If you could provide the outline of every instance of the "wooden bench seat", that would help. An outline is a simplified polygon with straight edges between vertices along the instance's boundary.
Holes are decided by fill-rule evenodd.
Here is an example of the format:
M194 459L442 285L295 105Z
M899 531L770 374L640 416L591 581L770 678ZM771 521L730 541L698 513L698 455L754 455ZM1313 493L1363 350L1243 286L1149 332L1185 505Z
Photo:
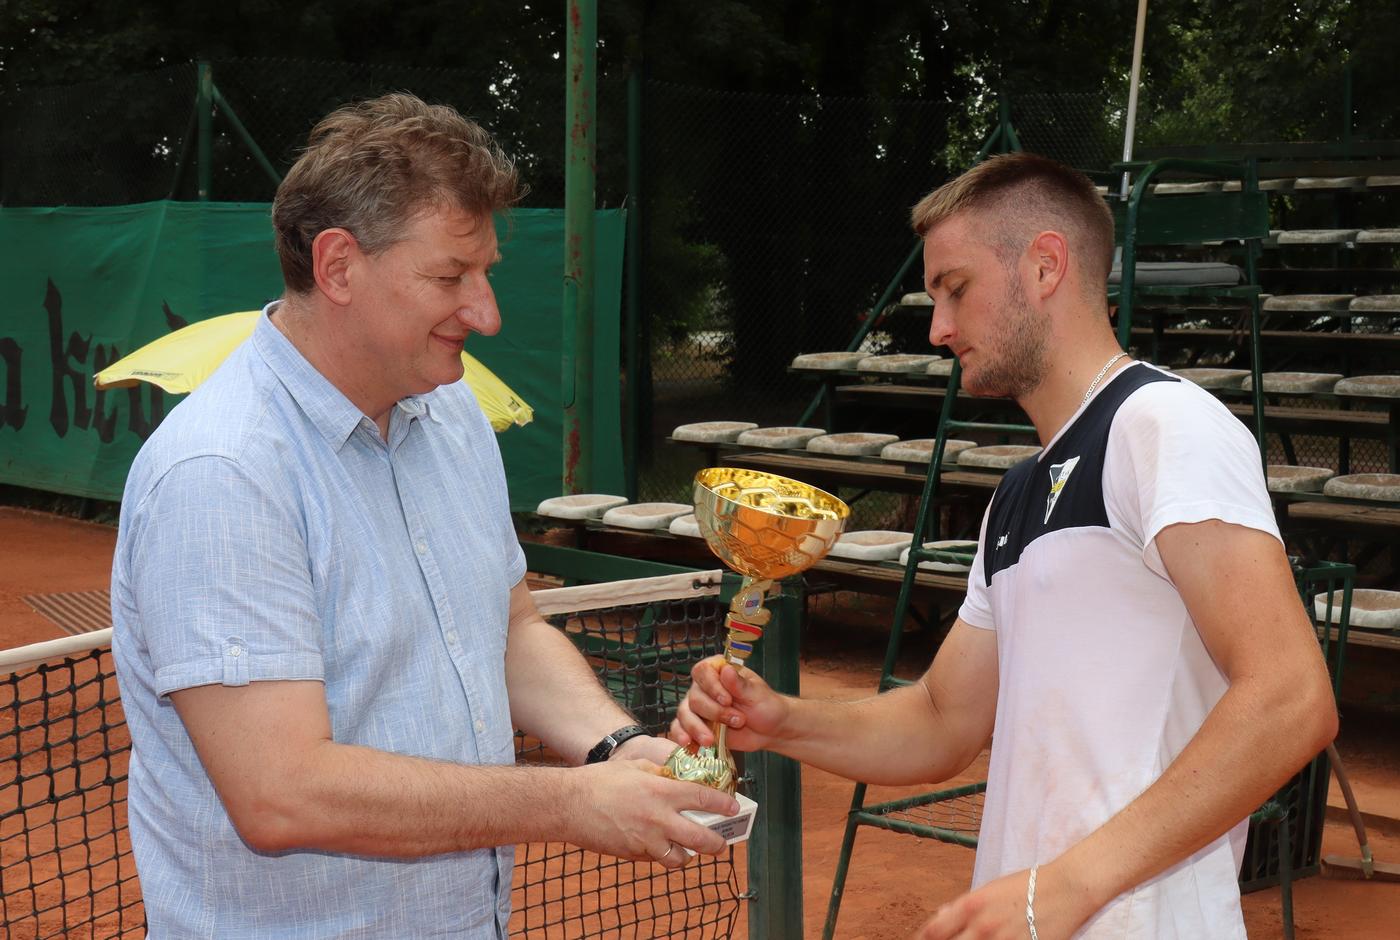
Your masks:
M1400 636L1385 633L1369 631L1354 627L1348 629L1347 646L1361 646L1400 651ZM1334 627L1329 630L1330 639L1334 642L1338 639L1339 630ZM1322 628L1318 626L1317 630L1320 638Z
M1390 435L1391 417L1387 412L1308 408L1273 405L1265 405L1265 421L1267 429L1272 432L1286 432L1332 436L1343 434L1354 437L1386 440ZM1227 402L1228 409L1247 424L1253 427L1253 408L1249 402Z
M609 527L596 522L579 521L564 524L573 530L577 549L631 559L644 557L651 566L664 564L705 570L716 567L717 561L703 539L677 536L664 531L642 531ZM875 563L833 558L828 555L806 572L809 582L823 587L887 596L897 596L904 574L903 567L893 563ZM919 570L915 577L915 597L922 601L958 604L966 593L966 576L962 574ZM559 520L545 520L556 526L562 525Z
M1400 400L1389 399L1387 410L1346 410L1339 408L1309 408L1270 404L1265 407L1266 426L1269 432L1287 434L1308 434L1340 439L1358 439L1386 441L1388 468L1393 472L1400 472L1397 438L1400 434L1396 426ZM836 405L846 407L857 406L864 414L878 408L936 415L945 394L944 388L896 384L878 385L838 386L833 397ZM1226 401L1228 409L1252 429L1254 424L1252 401L1246 400ZM1329 393L1320 393L1313 396L1297 396L1336 400L1339 396ZM1000 399L981 399L983 403L1011 403ZM1232 391L1224 394L1245 396L1249 393Z
M1273 330L1261 330L1261 340L1267 349L1271 345L1325 347L1351 352L1369 351L1387 355L1400 355L1400 333L1369 333ZM1162 341L1182 345L1205 342L1220 345L1232 345L1243 348L1248 344L1248 331L1216 328L1184 329L1158 330L1157 335ZM1155 332L1149 327L1135 326L1131 332L1135 339L1151 339ZM1319 314L1325 317L1336 314Z
M1258 269L1258 274L1265 291L1273 293L1305 293L1314 291L1302 287L1319 283L1355 285L1353 289L1363 288L1367 292L1381 292L1382 288L1400 281L1400 271L1388 266L1384 267L1370 266L1340 267L1321 265L1307 268L1262 266Z
M1169 157L1218 161L1239 161L1252 157L1257 159L1258 177L1261 183L1266 180L1333 179L1360 180L1359 186L1383 185L1381 178L1400 176L1400 144L1392 140L1362 141L1353 140L1325 142L1220 143L1204 147L1197 145L1171 145L1140 148L1135 155L1139 161ZM1190 178L1185 174L1170 174L1173 179ZM1311 190L1326 193L1327 189Z
M1315 409L1267 404L1265 416L1271 430L1330 434L1344 433L1358 437L1386 439L1392 418L1386 411L1361 411L1334 409ZM838 386L835 391L838 403L859 405L936 411L946 393L945 388L899 384L869 384L854 386ZM1248 402L1230 402L1227 406L1237 416L1252 423L1252 408ZM982 402L1003 402L999 399L978 399Z
M1145 301L1138 303L1136 319L1142 329L1157 330L1159 337L1172 321L1196 321L1205 325L1194 325L1186 329L1194 331L1216 327L1232 332L1239 323L1238 335L1247 339L1248 307L1242 304L1230 303L1200 303L1194 302L1149 303ZM1273 328L1329 322L1334 330L1348 332L1358 329L1352 323L1400 318L1400 303L1389 299L1392 295L1359 295L1348 308L1333 310L1263 310L1262 324L1266 333ZM1356 305L1356 299L1371 302L1373 296L1387 298L1377 305L1387 309L1368 309L1363 305ZM1366 329L1363 336L1388 335L1374 329Z
M900 383L875 383L855 385L837 385L834 390L834 398L837 404L861 407L887 407L923 411L932 409L929 413L936 417L947 391L944 385ZM959 391L955 405L960 410L994 410L1020 415L1020 409L1013 400L1000 398L985 398Z
M903 567L893 564L876 564L828 557L813 569L815 573L838 588L897 597L904 574ZM915 577L917 593L942 596L945 600L960 601L968 590L966 574L927 571L920 568Z
M926 465L890 463L876 460L850 459L813 455L800 452L757 452L749 450L721 454L719 459L722 465L770 472L794 478L831 491L841 486L900 493L918 493L922 491L926 475ZM993 491L1001 479L1001 474L987 471L961 470L950 468L943 470L940 476L940 485L945 493L978 493L985 497Z
M1292 494L1274 494L1276 510L1280 517L1280 523L1291 532L1318 532L1328 534L1348 534L1379 540L1400 540L1400 506L1385 506L1355 502L1325 501L1319 498L1303 500Z

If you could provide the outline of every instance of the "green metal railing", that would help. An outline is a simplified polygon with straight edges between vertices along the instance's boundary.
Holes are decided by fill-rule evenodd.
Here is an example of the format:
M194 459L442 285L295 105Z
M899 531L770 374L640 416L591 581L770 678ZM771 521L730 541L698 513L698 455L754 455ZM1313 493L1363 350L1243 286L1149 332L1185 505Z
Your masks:
M211 197L213 165L213 129L216 112L227 120L237 137L247 148L275 187L283 179L235 111L224 98L215 83L211 63L201 60L197 65L196 121L197 127L197 197L199 201L209 201Z

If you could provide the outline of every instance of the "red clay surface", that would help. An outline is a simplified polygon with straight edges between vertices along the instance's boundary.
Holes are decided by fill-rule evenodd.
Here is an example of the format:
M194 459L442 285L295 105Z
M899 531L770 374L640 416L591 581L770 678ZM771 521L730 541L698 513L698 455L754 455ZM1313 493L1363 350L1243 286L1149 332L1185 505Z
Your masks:
M0 649L58 637L62 632L21 600L30 594L107 588L115 531L108 527L0 506ZM964 891L971 877L972 851L864 828L859 834L836 935L849 940L908 937L938 905ZM1352 662L1365 685L1345 690L1340 751L1351 772L1361 807L1367 814L1371 846L1376 860L1400 863L1400 738L1396 711L1375 704L1393 704L1397 660L1360 656ZM1295 918L1299 940L1395 937L1400 920L1400 884L1350 882L1311 877L1295 884ZM804 694L840 699L863 697L876 686L883 639L874 628L884 615L877 606L864 619L844 617L834 626L815 625L805 645L802 679ZM805 928L807 937L819 937L851 795L850 783L808 768L803 778ZM1279 892L1276 888L1247 895L1244 902L1250 937L1280 937ZM1343 816L1329 809L1323 854L1358 855L1355 837ZM819 602L813 605L818 616L833 605ZM1341 807L1335 784L1328 803ZM884 790L879 795L899 796L901 791Z

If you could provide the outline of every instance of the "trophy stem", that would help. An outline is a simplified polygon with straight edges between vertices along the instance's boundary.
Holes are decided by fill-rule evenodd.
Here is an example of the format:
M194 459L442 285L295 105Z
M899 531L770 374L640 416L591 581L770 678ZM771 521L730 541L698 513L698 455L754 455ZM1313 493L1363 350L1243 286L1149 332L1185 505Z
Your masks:
M763 628L770 619L770 613L763 605L766 591L772 587L772 581L768 579L758 579L745 575L742 580L740 589L732 598L726 620L726 640L723 654L726 662L737 667L741 666L751 655L757 642L763 634Z
M731 601L726 620L726 640L723 655L726 662L738 668L742 667L753 651L755 645L762 635L764 627L770 618L770 613L763 605L766 592L772 587L772 580L744 575L740 588ZM716 741L716 757L730 768L735 768L735 762L727 747L727 727L717 720L712 728Z
M726 620L726 635L723 657L731 666L741 667L751 654L771 615L763 605L765 593L772 585L772 581L745 576L738 591L731 601ZM727 746L727 726L717 720L710 725L716 744L706 747L692 746L676 749L661 772L676 779L691 780L734 794L737 784L736 763Z

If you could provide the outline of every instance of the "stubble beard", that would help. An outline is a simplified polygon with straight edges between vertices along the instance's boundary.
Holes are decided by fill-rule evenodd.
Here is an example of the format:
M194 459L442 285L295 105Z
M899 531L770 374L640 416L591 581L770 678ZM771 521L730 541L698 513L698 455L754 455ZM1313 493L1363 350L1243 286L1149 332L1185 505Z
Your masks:
M1004 311L1000 329L981 350L990 357L967 377L965 384L969 391L984 397L1005 397L1019 400L1041 385L1047 371L1045 331L1043 320L1029 302L1020 286L1009 277L1002 303Z

